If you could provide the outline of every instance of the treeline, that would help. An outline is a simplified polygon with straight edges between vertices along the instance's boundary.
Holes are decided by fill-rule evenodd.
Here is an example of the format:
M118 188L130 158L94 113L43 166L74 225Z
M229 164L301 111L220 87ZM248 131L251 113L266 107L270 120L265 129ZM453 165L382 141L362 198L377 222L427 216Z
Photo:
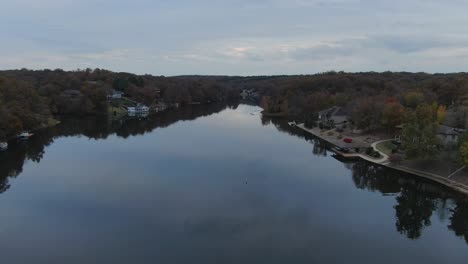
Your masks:
M107 95L113 90L121 91L134 100L149 105L156 101L161 101L170 104L210 103L238 96L239 92L216 78L191 76L171 77L145 75L141 76L127 73L117 73L100 69L90 69L71 71L64 71L60 69L35 71L23 69L23 70L0 71L0 141L5 140L24 130L30 130L50 125L57 116L69 115L80 116L107 113Z
M23 81L19 81L12 79L8 79L0 78L0 141L25 129L30 129L48 125L49 120L51 117L51 112L46 99L38 94L37 89L34 88L32 84Z
M349 125L352 129L373 132L382 132L391 135L401 128L402 142L407 158L435 158L442 148L449 149L459 149L459 158L468 165L468 137L461 137L458 145L441 145L437 137L437 131L442 124L455 128L466 129L468 120L468 73L442 74L410 73L395 73L391 72L377 73L359 73L330 72L309 76L295 76L256 80L248 85L255 86L264 96L261 103L267 115L288 116L302 122L309 126L314 126L318 117L318 112L333 106L341 106L349 118Z
M114 121L103 116L92 116L75 118L71 117L64 120L59 124L53 127L39 131L25 144L14 142L8 151L8 155L3 155L0 152L0 194L7 190L10 185L10 179L16 177L21 174L25 161L30 160L36 162L40 162L45 154L46 147L50 145L57 139L63 137L80 136L84 136L90 139L99 140L105 139L112 135L124 138L148 133L156 129L167 127L177 122L182 121L194 120L201 117L217 113L227 108L236 109L239 103L233 102L228 103L218 103L202 106L192 106L184 107L171 111L167 111L160 114L151 116L146 119L141 120L135 119L126 119Z
M350 116L353 124L357 129L372 130L393 128L403 122L408 110L415 110L418 106L427 105L435 108L432 114L440 116L436 120L454 127L465 128L468 110L468 74L464 73L450 74L400 73L387 72L383 73L356 73L330 72L308 76L295 76L260 80L250 84L250 86L256 86L263 96L262 105L267 113L287 115L306 122L314 118L313 114L332 106L342 106Z
M415 111L418 106L425 104L432 106L437 103L436 113L445 112L444 122L453 127L465 128L468 104L468 73L443 74L375 72L361 73L330 72L313 75L281 76L254 76L250 77L228 76L183 76L171 77L117 73L99 69L89 69L73 71L53 70L30 71L25 70L0 71L0 139L10 136L22 130L31 129L47 124L53 116L66 115L85 115L105 112L107 105L106 96L113 89L123 92L134 100L150 105L156 100L171 104L207 103L237 97L242 89L253 89L263 96L262 106L266 112L277 115L288 115L300 121L312 121L316 112L332 106L341 106L348 111L356 128L370 130L391 128L403 122L409 109Z
M359 73L329 72L321 74L306 76L294 76L259 80L249 85L256 86L265 97L265 111L282 112L290 116L302 117L306 118L311 112L316 112L335 105L347 108L351 113L353 109L358 109L355 119L359 119L359 112L371 112L382 115L386 104L398 103L405 107L413 108L422 103L432 104L434 102L462 112L468 104L468 74L464 73L449 74L401 73L386 72L382 73ZM380 116L372 116L368 119L381 120ZM459 126L465 126L461 122L461 116ZM360 126L366 126L369 124L365 123Z

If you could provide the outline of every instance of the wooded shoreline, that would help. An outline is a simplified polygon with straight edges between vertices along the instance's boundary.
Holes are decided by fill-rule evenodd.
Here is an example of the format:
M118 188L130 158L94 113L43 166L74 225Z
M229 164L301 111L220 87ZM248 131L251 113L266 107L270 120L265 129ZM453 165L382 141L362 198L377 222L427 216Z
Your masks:
M405 167L399 166L390 162L383 162L380 160L374 160L371 158L364 158L361 156L357 155L352 158L359 158L376 165L385 167L394 170L410 174L417 177L421 177L445 186L455 191L464 195L468 196L468 185L458 182L447 177L417 170ZM314 133L308 129L302 124L295 126L298 128L308 133L337 147L333 142L331 142L317 133ZM347 158L346 156L341 155L342 157ZM341 153L336 153L339 155Z

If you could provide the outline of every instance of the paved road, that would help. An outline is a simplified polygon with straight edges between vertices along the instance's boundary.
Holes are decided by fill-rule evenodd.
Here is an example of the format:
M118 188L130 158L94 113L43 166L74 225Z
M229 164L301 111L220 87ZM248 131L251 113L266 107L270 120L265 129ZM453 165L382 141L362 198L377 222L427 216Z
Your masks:
M371 145L373 149L381 154L382 158L378 160L375 160L373 161L381 164L387 164L389 161L389 156L386 154L382 152L377 149L377 145L384 142L390 141L393 139L386 139L388 140L383 140L372 143Z

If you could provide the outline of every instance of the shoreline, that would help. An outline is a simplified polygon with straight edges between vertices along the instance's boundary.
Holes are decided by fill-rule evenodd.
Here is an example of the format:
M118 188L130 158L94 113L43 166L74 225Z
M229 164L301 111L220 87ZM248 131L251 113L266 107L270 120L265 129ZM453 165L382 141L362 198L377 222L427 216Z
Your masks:
M334 152L345 158L359 158L368 162L378 165L401 172L407 173L417 177L420 177L442 185L451 189L452 190L462 194L468 196L468 186L464 184L439 175L434 174L413 169L403 166L393 165L385 159L374 159L365 155L357 153L347 154L349 153L341 153L337 151ZM297 124L296 127L320 139L325 141L334 146L337 147L337 145L311 130L306 128L303 124ZM378 150L375 146L378 142L374 142L372 145L373 148L380 153L383 157L387 157L387 155Z
M44 124L36 128L27 131L33 132L36 132L41 130L54 127L60 124L61 122L60 120L55 117L48 120L48 124ZM18 139L18 136L12 136L8 138L3 139L5 140L3 141L8 143L13 140Z

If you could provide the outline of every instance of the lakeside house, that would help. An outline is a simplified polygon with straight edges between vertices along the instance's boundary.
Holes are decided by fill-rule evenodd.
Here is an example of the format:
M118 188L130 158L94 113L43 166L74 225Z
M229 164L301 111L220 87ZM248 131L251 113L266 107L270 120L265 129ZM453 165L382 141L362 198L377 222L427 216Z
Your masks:
M161 89L157 87L154 87L153 90L157 98L160 98L161 96Z
M153 104L151 107L154 112L161 112L166 110L167 108L168 110L168 105L162 101L160 101L158 102Z
M133 107L128 106L127 109L128 113L145 113L149 112L150 108L147 106L143 104L138 103L136 106L131 106Z
M107 99L110 100L118 99L122 99L123 95L124 97L124 92L118 91L113 89L113 90L110 91L107 95Z
M457 144L459 139L459 136L463 134L465 130L444 125L440 125L437 130L437 136L443 145L448 145Z
M321 126L329 128L341 127L345 126L348 122L349 117L345 110L341 107L335 106L332 107L319 112L318 115L318 125Z
M244 89L240 94L240 95L244 100L247 99L258 99L260 97L259 93L252 89Z
M440 142L440 144L444 146L457 144L460 136L464 133L466 132L466 130L452 127L445 125L439 125L438 129L437 127L436 135ZM404 125L399 125L395 127L396 129L396 133L394 138L397 142L401 142L402 138L402 130L404 129Z
M135 106L127 106L126 109L129 117L146 117L149 115L150 107L147 106L140 103L139 103Z

